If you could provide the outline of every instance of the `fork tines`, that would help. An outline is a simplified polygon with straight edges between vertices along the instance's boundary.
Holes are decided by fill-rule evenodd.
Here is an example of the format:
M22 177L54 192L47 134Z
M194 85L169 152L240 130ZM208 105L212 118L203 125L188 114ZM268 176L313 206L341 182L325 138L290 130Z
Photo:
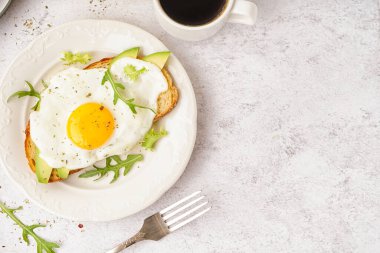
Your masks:
M211 209L211 206L208 205L208 201L206 200L204 195L200 195L201 191L197 191L173 204L159 212L162 218L168 227L169 231L172 232L199 217Z

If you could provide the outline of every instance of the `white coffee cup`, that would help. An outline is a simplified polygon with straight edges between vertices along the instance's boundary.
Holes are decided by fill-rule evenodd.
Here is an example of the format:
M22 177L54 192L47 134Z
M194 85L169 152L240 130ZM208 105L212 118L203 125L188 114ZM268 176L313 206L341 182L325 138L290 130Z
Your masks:
M256 22L257 14L257 6L252 2L245 0L228 0L224 9L220 15L210 22L203 25L195 26L189 26L181 24L175 21L168 16L163 9L160 3L160 0L153 0L157 18L159 22L163 29L173 36L180 39L190 41L197 41L205 39L214 35L218 31L222 28L225 22L245 24L248 25L252 25Z

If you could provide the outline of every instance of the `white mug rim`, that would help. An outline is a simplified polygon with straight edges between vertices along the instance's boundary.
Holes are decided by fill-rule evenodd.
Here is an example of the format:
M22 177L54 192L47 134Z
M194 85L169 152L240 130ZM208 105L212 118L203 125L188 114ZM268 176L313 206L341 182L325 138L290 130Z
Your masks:
M227 0L227 5L219 16L210 22L202 25L196 26L188 26L177 22L168 16L166 12L163 9L160 3L160 0L153 0L156 8L160 13L166 20L168 22L172 25L177 27L181 29L190 31L206 29L208 28L216 25L224 19L231 11L235 0Z

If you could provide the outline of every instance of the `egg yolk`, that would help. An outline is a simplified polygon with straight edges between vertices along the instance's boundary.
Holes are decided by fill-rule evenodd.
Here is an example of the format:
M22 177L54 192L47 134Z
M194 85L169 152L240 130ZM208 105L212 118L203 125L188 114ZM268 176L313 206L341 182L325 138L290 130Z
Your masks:
M97 103L87 103L81 105L74 110L71 114L68 120L67 125L67 133L70 140L77 146L84 149L88 150L92 150L97 148L103 145L111 136L114 130L115 125L113 116L109 110L102 105Z

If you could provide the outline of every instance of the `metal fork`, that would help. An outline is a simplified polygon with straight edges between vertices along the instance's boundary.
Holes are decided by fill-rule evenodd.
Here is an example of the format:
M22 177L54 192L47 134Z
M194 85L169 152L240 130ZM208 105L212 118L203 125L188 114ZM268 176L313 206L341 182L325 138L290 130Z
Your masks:
M165 236L190 222L199 217L211 209L211 206L207 205L208 201L203 199L206 197L204 195L200 196L201 191L197 191L173 204L157 213L145 219L142 227L138 233L137 233L129 239L121 243L114 248L105 253L116 253L121 251L137 242L144 240L152 240L157 241Z

